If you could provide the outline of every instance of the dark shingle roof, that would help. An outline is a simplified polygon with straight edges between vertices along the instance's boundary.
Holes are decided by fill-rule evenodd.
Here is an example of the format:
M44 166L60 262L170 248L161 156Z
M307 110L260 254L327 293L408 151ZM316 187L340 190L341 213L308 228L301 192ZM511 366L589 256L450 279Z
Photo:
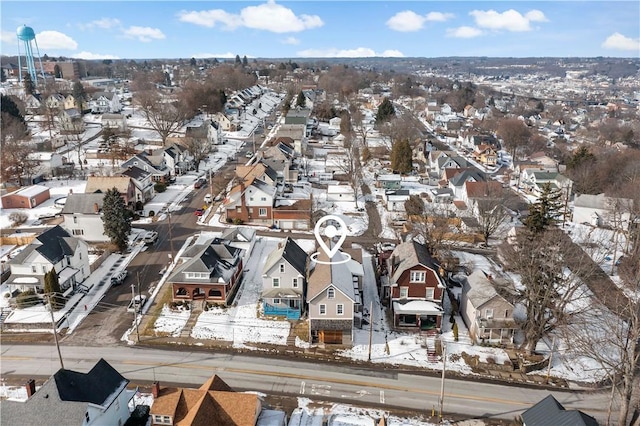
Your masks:
M550 425L559 426L598 426L597 422L594 418L583 413L577 410L567 410L551 395L548 396L527 410L521 415L525 426L546 426Z
M114 391L122 387L124 382L129 382L104 359L100 359L92 369L87 374L64 369L60 369L53 377L56 383L57 389L62 401L86 402L98 405L104 405L109 402L113 395Z
M66 214L80 213L81 214L95 214L95 204L97 204L99 210L101 210L104 202L104 193L76 193L68 195L64 206L61 213Z
M30 245L40 254L53 264L57 263L67 255L73 255L73 249L69 246L67 238L72 238L68 232L58 225L40 234ZM11 263L21 264L31 251L25 249L14 258Z

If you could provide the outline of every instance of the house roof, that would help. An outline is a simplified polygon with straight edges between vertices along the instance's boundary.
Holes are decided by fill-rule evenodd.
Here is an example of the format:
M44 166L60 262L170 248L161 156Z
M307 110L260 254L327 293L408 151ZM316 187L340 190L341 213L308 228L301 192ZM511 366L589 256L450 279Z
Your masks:
M475 270L472 274L467 277L464 287L467 294L468 299L475 308L479 308L492 299L496 297L502 298L497 292L493 284L482 270Z
M449 179L449 182L454 186L462 186L466 182L470 180L481 181L485 181L487 176L483 173L477 170L469 168L454 176Z
M105 193L112 188L116 188L120 194L128 194L129 186L131 182L131 178L126 176L91 176L87 179L87 183L85 189L85 193L94 193L98 191Z
M527 410L522 413L522 420L526 426L545 426L549 425L560 426L597 426L598 422L592 417L578 410L567 410L551 395L549 395Z
M286 240L280 242L275 250L270 253L266 260L263 270L265 274L282 259L286 260L297 271L302 275L306 277L306 273L308 256L306 252L291 238L287 236Z
M30 198L34 196L38 195L42 193L49 192L49 187L42 185L32 185L27 187L21 188L11 193L5 195L17 195Z
M261 403L256 394L236 393L218 376L214 375L198 389L176 388L161 388L158 396L151 407L150 414L155 415L167 415L173 417L173 424L177 426L206 426L210 425L229 426L254 426L261 407Z
M308 286L307 295L309 302L323 292L328 287L332 285L350 299L354 301L356 300L353 283L353 278L349 266L345 263L334 263L330 264L322 263L316 263L313 272L308 281ZM329 258L324 250L319 250L318 260L325 262L329 262ZM345 255L340 251L330 260L335 261L343 260ZM333 247L334 243L330 241L330 246Z
M598 209L604 210L612 208L618 203L619 207L621 207L623 211L631 211L631 207L633 206L633 199L607 197L604 193L595 195L585 194L577 195L574 200L574 207Z
M185 278L183 274L186 272L192 272L209 273L209 283L224 282L229 281L239 262L241 250L224 243L220 240L215 238L207 241L205 244L199 244L192 246L184 252L182 257L189 259L177 267L168 279L169 282L184 282Z
M151 173L140 168L136 166L130 166L125 170L120 172L122 176L127 176L135 180L140 181L151 175Z
M45 258L52 264L56 264L67 255L73 255L75 247L77 246L77 239L71 236L68 232L58 225L39 235L23 250L9 262L13 264L22 264L32 252L36 251Z
M496 198L500 197L503 191L502 185L496 181L493 180L489 181L482 181L478 182L468 181L465 183L467 195L468 198Z
M397 245L394 250L391 257L394 261L392 277L393 282L398 282L399 279L403 272L418 265L421 265L436 271L436 266L426 246L414 240Z
M62 210L61 214L71 214L75 213L86 214L96 214L95 205L97 204L99 210L101 210L104 202L104 193L74 193L68 195L66 199L65 205Z
M88 373L81 373L69 370L60 369L33 395L26 402L12 401L0 401L0 407L3 425L46 425L81 424L84 420L88 405L109 406L127 386L129 382L109 364L104 359L100 359Z

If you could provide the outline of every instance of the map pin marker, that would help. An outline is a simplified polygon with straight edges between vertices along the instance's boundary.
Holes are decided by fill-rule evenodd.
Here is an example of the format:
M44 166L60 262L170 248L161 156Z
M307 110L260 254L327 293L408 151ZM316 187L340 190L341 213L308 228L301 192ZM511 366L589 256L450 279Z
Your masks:
M330 260L339 251L347 236L347 227L344 221L340 217L332 215L327 215L318 220L314 228L314 233L315 237L323 251L327 254ZM330 239L331 239L340 233L340 237L338 241L332 249L324 243L320 230L321 225L330 220L335 220L340 226L339 230L333 225L328 225L325 229L324 235Z

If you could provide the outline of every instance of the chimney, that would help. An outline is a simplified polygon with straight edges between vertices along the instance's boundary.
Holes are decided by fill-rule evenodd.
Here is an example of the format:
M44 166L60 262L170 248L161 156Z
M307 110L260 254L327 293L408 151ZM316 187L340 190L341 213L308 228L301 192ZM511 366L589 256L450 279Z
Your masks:
M70 188L69 190L69 194L73 194L73 188Z
M94 213L99 213L99 209L100 211L98 203L94 203L93 208L94 206Z
M158 381L154 381L152 385L151 391L154 398L158 398L159 395L160 385Z
M36 390L35 380L34 379L30 379L26 382L25 386L27 393L27 397L29 398L33 395L35 394Z

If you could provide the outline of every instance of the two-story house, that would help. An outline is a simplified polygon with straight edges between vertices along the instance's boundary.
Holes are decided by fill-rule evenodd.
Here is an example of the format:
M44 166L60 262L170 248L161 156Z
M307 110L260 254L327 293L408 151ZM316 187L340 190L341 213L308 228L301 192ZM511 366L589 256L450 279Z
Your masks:
M482 270L475 270L464 282L460 306L462 317L468 329L470 338L477 343L487 343L512 344L514 335L518 328L513 318L514 306L502 296L498 294L492 281Z
M64 108L65 100L65 96L59 93L54 93L50 95L45 99L45 105L48 109L53 110L60 110Z
M127 129L127 122L126 118L123 114L111 113L104 113L101 117L101 124L103 129L106 128L111 129L117 132L125 132Z
M120 175L130 177L135 187L135 206L136 210L142 210L144 204L151 200L155 196L154 183L152 180L152 176L151 172L143 170L143 169L137 166L131 166L120 172Z
M324 263L316 263L314 269L309 278L307 296L309 327L309 331L312 343L328 344L349 345L353 344L353 335L355 306L358 299L357 293L358 285L347 263L342 261L345 255L340 251L330 260L337 263L329 263L330 259L325 252L321 250L317 259Z
M72 236L59 225L45 231L38 236L17 255L9 261L11 275L7 282L10 292L17 291L34 290L40 293L44 288L44 275L55 267L62 292L66 295L76 288L77 284L82 282L90 275L90 267L87 244L82 240Z
M212 146L218 144L218 140L219 134L218 129L218 125L213 123L209 120L205 120L197 125L190 125L185 128L185 139L192 139L199 146L203 146L210 150Z
M435 263L426 245L414 241L410 241L397 245L388 261L388 290L383 288L383 299L387 299L393 313L393 323L394 327L419 331L435 332L440 330L443 311L442 305L445 287L438 272L439 268Z
M179 260L180 262L167 280L172 287L173 301L190 300L204 300L229 304L234 296L243 272L241 250L230 245L225 241L215 238L199 240L185 250Z
M74 193L67 196L66 201L61 213L64 221L61 226L74 236L89 242L106 242L111 240L104 232L104 223L102 219L102 209L104 201L104 193L99 192L97 193Z
M171 170L167 166L165 159L164 151L159 151L152 154L141 153L133 156L122 163L121 168L126 169L130 167L135 166L147 172L151 173L151 180L154 182L161 182L165 183L168 181L171 174Z
M64 369L60 369L37 390L33 379L29 380L26 385L28 398L26 401L0 400L0 411L2 415L2 424L7 426L38 425L79 425L88 426L111 425L124 425L130 417L129 402L135 396L135 391L126 390L129 382L104 359L100 359L87 373Z
M308 255L295 241L288 237L279 243L276 249L270 253L266 260L263 268L262 281L263 285L262 293L264 316L283 316L291 320L298 320L304 312L305 306L305 298L308 270Z
M119 99L118 95L114 92L95 92L92 96L89 102L89 107L92 113L96 114L113 113L117 113L122 110L122 106Z
M58 118L58 124L60 129L62 133L67 133L76 134L84 132L84 125L81 113L77 109L73 108L71 109L61 109L57 116Z
M179 144L175 143L163 149L163 155L164 161L168 169L172 171L174 175L181 175L194 168L193 159L186 148Z
M227 221L232 221L239 220L243 222L249 222L267 225L273 224L273 216L272 212L277 188L257 179L251 178L233 187L228 194L224 204L226 212Z

